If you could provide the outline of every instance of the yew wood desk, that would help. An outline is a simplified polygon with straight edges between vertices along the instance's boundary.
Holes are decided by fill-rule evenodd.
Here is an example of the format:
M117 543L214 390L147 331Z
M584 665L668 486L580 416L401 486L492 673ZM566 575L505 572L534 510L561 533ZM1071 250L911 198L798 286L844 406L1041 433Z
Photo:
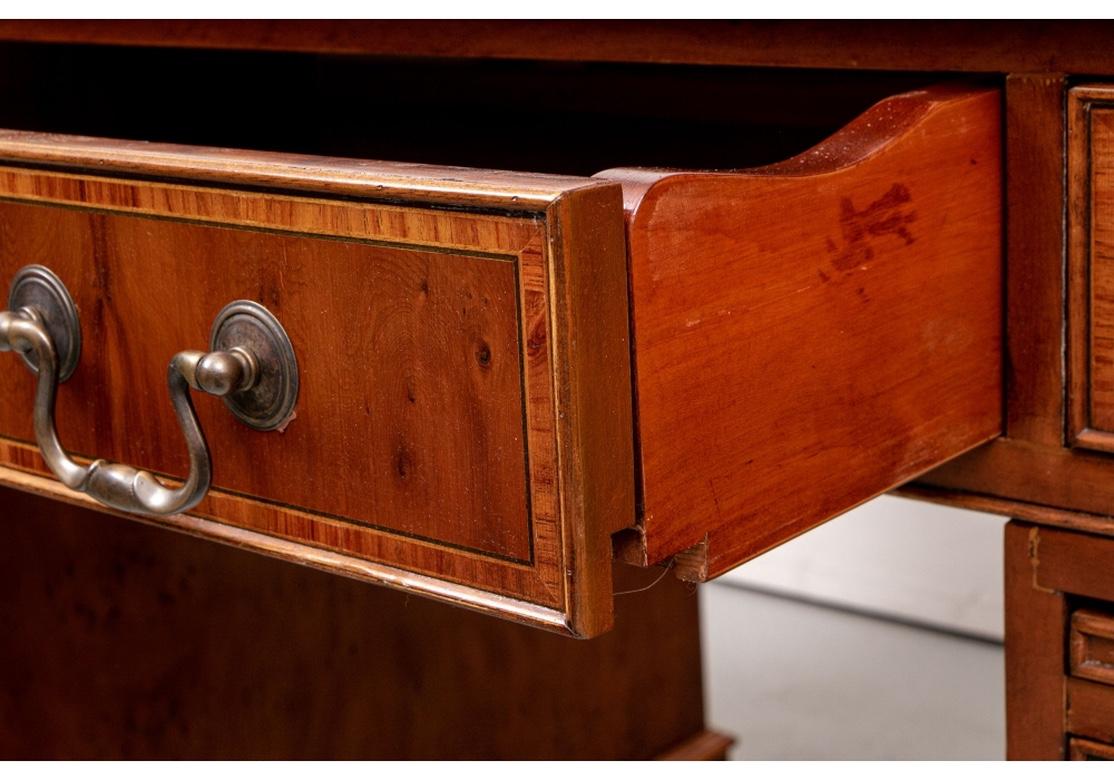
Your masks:
M1109 757L1114 741L1114 227L1114 27L1104 24L3 22L0 41L0 277L11 291L0 321L4 392L0 393L0 479L4 520L0 752L7 756L366 757L719 757L729 741L704 726L695 587L885 491L1012 515L1007 537L1008 755L1018 758Z

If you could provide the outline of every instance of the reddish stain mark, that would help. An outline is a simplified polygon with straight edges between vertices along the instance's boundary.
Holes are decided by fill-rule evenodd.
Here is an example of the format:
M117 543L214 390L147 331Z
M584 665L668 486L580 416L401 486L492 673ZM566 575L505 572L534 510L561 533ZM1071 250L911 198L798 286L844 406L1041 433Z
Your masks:
M916 240L907 227L917 219L915 211L903 208L912 201L908 188L897 182L884 195L861 210L856 210L850 198L842 198L840 220L844 247L833 260L834 267L845 271L863 265L874 258L874 250L870 243L875 239L887 235L894 235L903 240L906 247ZM829 251L834 253L838 248L829 238L828 243Z

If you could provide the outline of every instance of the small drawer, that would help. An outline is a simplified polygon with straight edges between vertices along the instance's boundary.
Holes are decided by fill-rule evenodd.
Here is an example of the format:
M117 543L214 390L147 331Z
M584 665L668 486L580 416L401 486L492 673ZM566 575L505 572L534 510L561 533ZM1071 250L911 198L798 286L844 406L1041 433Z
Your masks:
M1069 760L1096 761L1114 761L1114 745L1100 743L1085 739L1073 738L1069 740Z
M1066 680L1067 714L1066 730L1070 734L1108 744L1114 743L1114 687L1081 679L1071 677Z
M7 131L0 137L0 278L13 279L29 264L47 266L75 300L82 347L73 376L58 387L56 420L62 443L82 464L99 457L179 479L193 466L167 397L166 362L181 350L210 348L209 327L230 301L245 300L268 310L285 330L296 360L300 394L282 431L253 431L206 391L193 393L213 465L212 490L190 512L147 518L208 537L579 636L604 632L612 621L611 555L642 565L668 562L684 579L706 580L1001 433L1001 237L1000 98L993 88L940 87L888 97L814 147L784 162L731 172L610 169L591 177L518 173ZM11 361L0 403L0 482L76 501L90 501L58 485L39 456L32 412L38 379Z
M1070 656L1071 672L1074 676L1114 685L1114 616L1090 609L1081 609L1072 614L1070 640Z

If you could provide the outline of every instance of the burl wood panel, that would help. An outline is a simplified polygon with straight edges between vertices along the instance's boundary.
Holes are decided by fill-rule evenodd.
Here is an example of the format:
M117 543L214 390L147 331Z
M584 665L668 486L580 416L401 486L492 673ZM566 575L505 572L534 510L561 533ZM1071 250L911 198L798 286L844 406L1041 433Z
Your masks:
M287 328L300 362L301 392L295 418L283 433L256 433L237 423L215 398L196 399L214 458L215 490L192 514L418 574L411 579L386 570L371 578L581 635L593 635L611 625L610 534L633 518L629 356L619 187L581 180L309 158L6 133L0 139L0 158L82 169L96 162L100 175L0 167L1 277L28 263L43 263L60 275L78 301L85 346L78 372L58 393L62 439L74 451L181 476L187 465L165 391L165 364L178 349L205 348L211 319L225 302L244 297L265 304ZM29 425L33 378L13 361L0 410L5 465L42 473ZM125 173L226 182L224 187L132 180ZM301 188L305 195L245 191L244 186ZM6 483L42 492L43 485L13 474ZM345 573L370 576L370 569L344 565ZM304 559L320 566L325 559L306 549ZM388 206L361 195L409 202ZM165 520L197 530L192 520ZM312 197L343 192L345 199Z
M1002 432L1001 335L1002 298L1000 93L989 89L940 88L888 98L815 149L775 166L729 173L612 170L600 175L623 183L627 207L640 454L642 556L651 563L700 543L704 565L687 567L689 577L712 577Z
M82 365L59 395L58 424L63 442L77 453L143 466L162 474L182 475L189 469L186 452L169 405L162 368L179 349L207 347L209 323L224 303L243 298L259 301L277 315L296 345L302 382L298 416L280 436L244 430L214 397L196 398L216 466L216 488L509 559L528 562L531 552L515 258L469 256L213 227L10 202L0 204L0 278L9 279L29 261L49 265L73 293L84 323ZM36 377L9 364L7 390L0 401L0 429L9 437L35 442L28 407Z
M727 741L704 732L697 595L669 577L645 591L617 597L614 632L582 643L330 575L8 490L0 490L5 539L0 551L0 756L6 759L642 759L705 747L700 757L722 753ZM615 570L622 589L646 587L659 575L625 566Z

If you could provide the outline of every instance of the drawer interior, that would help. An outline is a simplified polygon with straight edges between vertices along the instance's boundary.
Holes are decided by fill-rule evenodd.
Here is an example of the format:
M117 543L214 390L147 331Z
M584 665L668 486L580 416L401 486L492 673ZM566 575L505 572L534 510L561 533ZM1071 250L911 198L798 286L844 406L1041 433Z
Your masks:
M407 60L287 53L100 46L68 47L12 43L0 45L0 127L113 138L586 176L613 167L741 168L777 162L816 144L884 97L940 81L940 74L854 73L609 63L569 63L481 60L457 61ZM19 77L28 71L37 74L33 81Z

